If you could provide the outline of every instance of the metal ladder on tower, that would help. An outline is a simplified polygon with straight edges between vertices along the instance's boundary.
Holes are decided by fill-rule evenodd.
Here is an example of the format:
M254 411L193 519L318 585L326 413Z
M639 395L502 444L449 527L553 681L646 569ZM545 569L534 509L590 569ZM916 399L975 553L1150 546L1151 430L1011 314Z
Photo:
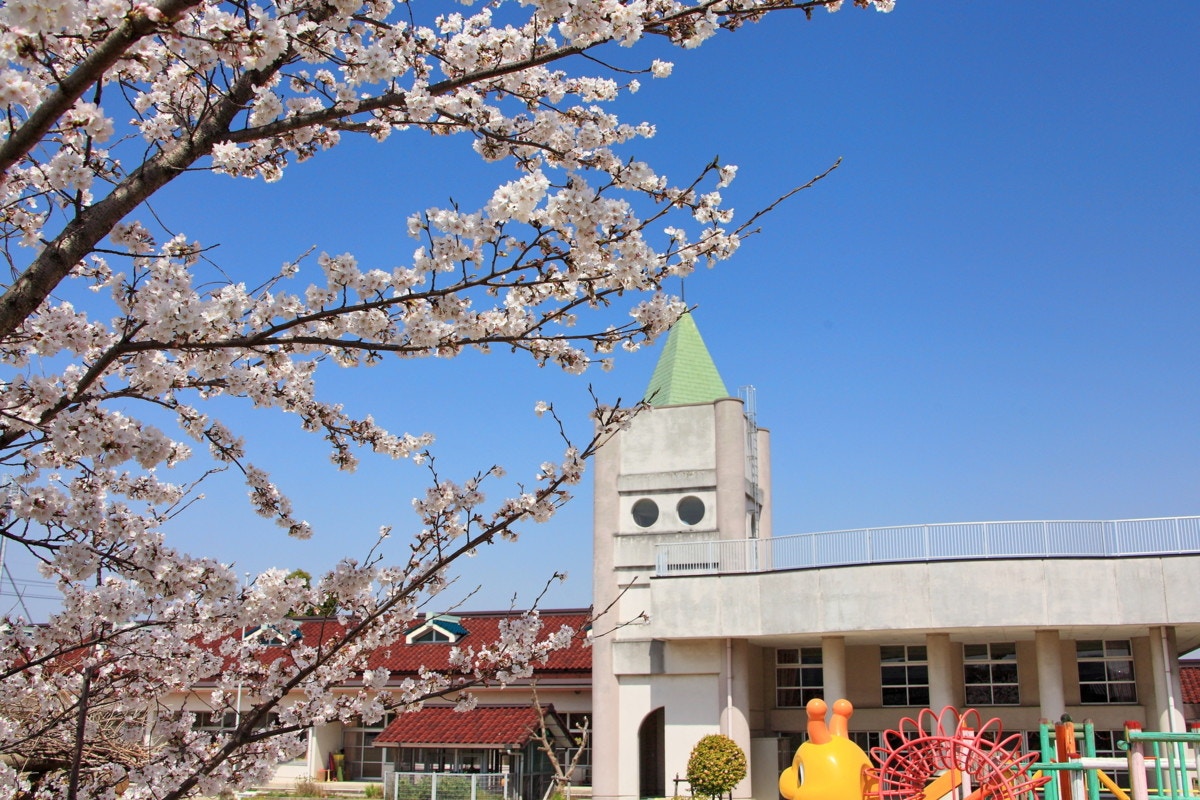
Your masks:
M749 481L750 513L746 560L749 571L757 571L759 567L759 525L762 503L759 480L758 429L757 423L756 388L752 385L739 387L739 398L743 401L746 424L746 447L747 469Z

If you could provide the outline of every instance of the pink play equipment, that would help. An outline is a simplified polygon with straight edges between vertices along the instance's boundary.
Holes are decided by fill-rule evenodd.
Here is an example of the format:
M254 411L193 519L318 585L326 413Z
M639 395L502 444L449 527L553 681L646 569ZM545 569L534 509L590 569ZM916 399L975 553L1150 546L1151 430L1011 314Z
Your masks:
M1200 746L1200 726L1193 724L1187 733L1159 732L1146 732L1136 721L1128 721L1125 727L1125 741L1127 746L1131 788L1130 794L1133 800L1154 800L1162 798L1193 798L1200 794L1200 758L1196 755Z
M1195 754L1200 747L1200 726L1194 725L1187 733L1143 731L1140 721L1126 721L1123 740L1118 745L1128 753L1123 757L1097 757L1093 724L1085 719L1080 731L1068 719L1058 723L1043 721L1040 732L1042 760L1035 768L1060 775L1059 781L1048 784L1045 789L1045 800L1101 800L1104 792L1119 800L1194 800L1200 796L1200 765ZM1128 789L1120 787L1107 772L1127 769L1129 784Z

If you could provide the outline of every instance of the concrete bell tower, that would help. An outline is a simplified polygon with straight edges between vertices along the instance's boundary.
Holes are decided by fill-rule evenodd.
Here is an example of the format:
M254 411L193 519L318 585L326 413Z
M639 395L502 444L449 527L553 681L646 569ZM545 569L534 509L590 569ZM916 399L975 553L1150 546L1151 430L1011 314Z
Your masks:
M725 733L750 753L750 711L746 676L751 669L749 647L741 640L668 641L669 633L654 630L654 595L672 590L670 575L656 577L656 545L747 539L771 536L769 439L739 398L730 396L690 314L685 314L672 328L644 397L652 408L636 417L632 425L604 446L595 459L594 518L594 606L597 617L593 647L593 797L606 800L672 796L674 774L685 774L689 751L705 733ZM749 797L749 779L735 790L735 797Z

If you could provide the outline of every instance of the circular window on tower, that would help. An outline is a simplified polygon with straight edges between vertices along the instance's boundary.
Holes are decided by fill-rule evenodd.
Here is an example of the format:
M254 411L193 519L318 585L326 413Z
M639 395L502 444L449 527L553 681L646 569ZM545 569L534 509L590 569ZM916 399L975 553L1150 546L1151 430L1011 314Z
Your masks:
M635 502L632 508L632 515L635 522L639 527L645 528L654 524L657 520L659 516L659 510L657 505L653 500L646 498L642 498Z
M705 507L704 503L700 498L693 496L686 496L679 501L677 505L677 512L679 517L682 522L688 525L696 525L703 519L705 512Z

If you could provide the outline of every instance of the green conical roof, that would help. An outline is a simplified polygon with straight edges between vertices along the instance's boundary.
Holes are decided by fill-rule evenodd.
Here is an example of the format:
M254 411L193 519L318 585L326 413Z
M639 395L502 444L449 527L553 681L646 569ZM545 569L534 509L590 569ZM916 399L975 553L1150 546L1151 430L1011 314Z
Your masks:
M705 345L691 314L686 312L671 329L647 389L644 400L654 407L703 403L730 396Z

